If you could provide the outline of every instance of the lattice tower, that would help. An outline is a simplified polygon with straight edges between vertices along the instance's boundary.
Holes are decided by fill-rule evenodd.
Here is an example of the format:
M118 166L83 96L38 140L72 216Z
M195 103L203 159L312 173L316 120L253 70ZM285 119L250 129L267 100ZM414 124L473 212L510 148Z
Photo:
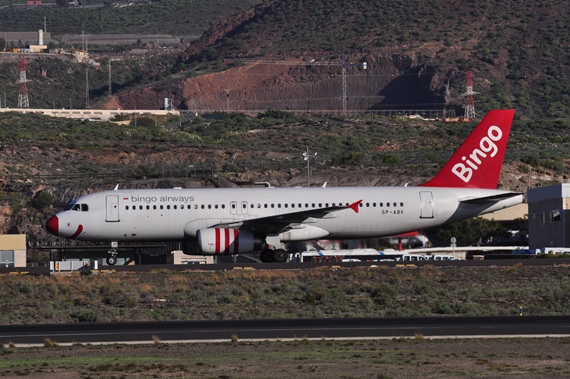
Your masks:
M474 75L472 71L465 72L466 82L466 91L463 95L465 96L465 112L464 117L467 119L472 120L476 118L473 95L476 94L473 90L473 79Z
M16 84L20 84L19 89L18 104L18 108L29 108L29 101L27 87L27 83L28 81L26 77L27 66L27 62L24 58L20 58L18 62L19 68L19 80Z

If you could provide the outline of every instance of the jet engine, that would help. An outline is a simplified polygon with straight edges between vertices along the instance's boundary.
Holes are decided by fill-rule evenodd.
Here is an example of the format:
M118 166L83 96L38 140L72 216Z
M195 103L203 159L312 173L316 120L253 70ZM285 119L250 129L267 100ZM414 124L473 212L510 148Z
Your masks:
M201 229L197 231L197 235L198 249L201 254L208 255L226 255L255 252L263 250L265 246L264 238L249 231L241 231L237 229L223 228L210 228L206 229Z

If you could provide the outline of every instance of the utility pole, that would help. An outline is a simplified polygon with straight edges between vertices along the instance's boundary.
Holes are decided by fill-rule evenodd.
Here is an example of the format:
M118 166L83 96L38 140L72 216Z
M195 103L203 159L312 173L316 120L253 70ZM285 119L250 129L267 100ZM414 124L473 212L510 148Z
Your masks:
M225 89L226 99L226 111L229 112L229 105L230 91L229 89Z
M353 63L347 64L345 58L343 54L342 69L342 75L343 97L342 101L343 107L343 115L347 116L347 89L346 68L349 67L360 67L364 70L368 69L367 68L367 62L357 63Z
M82 38L84 53L84 61L86 65L86 108L89 108L90 103L89 94L89 74L88 76L89 69L89 65L88 46L87 39L85 36L83 30L82 33Z

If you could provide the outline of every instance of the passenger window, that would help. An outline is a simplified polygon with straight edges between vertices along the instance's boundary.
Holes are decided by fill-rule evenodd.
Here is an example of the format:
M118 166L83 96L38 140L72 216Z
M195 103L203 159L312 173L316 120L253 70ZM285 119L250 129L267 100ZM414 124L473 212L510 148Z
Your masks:
M211 204L208 204L208 209L211 209Z
M218 209L218 204L215 204L214 208L215 206L215 209Z
M288 208L288 204L286 202L284 205L285 208Z
M383 203L381 201L379 204L379 207L383 207Z
M390 205L390 203L386 203L386 206L389 207Z
M176 210L177 209L177 205L174 205L173 208L174 209Z
M170 208L170 205L167 205L167 210L171 209Z
M404 203L402 201L400 204L401 207L404 207Z
M222 204L221 207L223 209L225 209L225 204Z
M127 210L129 210L129 206L128 205L124 208Z
M149 210L150 208L149 204L148 206L147 204L146 209Z
M143 210L143 206L141 204L139 207L139 210Z
M155 205L153 205L153 210L156 210L157 208L157 206Z
M397 207L397 203L395 201L393 204L394 207Z

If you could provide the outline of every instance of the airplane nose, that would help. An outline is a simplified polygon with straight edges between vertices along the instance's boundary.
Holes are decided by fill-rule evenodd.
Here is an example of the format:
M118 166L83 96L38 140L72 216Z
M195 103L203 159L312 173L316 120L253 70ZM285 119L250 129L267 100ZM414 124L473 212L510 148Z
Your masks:
M58 216L54 215L47 220L46 225L46 230L50 233L56 236L58 236L59 228L59 221Z

